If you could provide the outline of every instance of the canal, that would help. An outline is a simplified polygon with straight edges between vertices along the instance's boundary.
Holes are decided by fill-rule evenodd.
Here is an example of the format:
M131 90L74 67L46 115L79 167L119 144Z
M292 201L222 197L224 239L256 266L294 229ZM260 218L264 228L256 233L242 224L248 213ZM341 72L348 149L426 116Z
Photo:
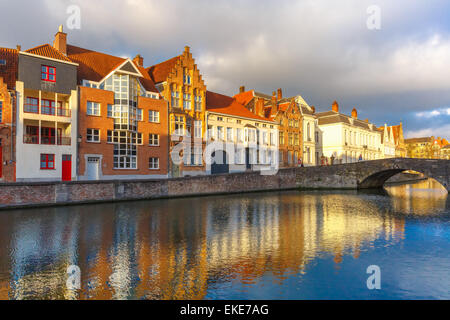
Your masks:
M385 193L347 191L319 192L274 192L194 198L4 211L0 212L0 299L450 299L450 201L445 190L432 180L426 180L413 184L388 186ZM369 290L367 286L367 268L373 265L380 267L381 289ZM79 266L81 290L67 288L67 268L72 265Z

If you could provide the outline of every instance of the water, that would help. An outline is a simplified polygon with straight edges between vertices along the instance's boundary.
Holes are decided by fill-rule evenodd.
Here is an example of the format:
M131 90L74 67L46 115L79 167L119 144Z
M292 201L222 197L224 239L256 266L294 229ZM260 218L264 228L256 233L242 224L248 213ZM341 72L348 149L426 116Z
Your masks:
M388 195L380 193L336 192L277 192L212 197L22 210L0 212L0 299L450 299L450 201L445 190L437 188L435 181L427 180L416 184L387 187ZM81 290L76 291L67 289L67 267L75 264L81 269ZM369 265L378 265L381 270L381 290L367 290L367 269Z

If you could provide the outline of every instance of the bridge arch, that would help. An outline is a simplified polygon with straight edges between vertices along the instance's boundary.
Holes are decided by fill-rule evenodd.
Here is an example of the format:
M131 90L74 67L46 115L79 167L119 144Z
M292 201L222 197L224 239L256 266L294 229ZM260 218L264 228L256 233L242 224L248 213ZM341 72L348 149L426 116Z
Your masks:
M450 161L446 160L411 159L386 159L380 162L377 162L375 166L368 166L367 170L362 170L360 178L358 180L358 189L377 188L381 188L388 179L399 173L410 170L422 173L428 178L432 178L439 182L443 187L450 191L450 180L449 176L450 172Z

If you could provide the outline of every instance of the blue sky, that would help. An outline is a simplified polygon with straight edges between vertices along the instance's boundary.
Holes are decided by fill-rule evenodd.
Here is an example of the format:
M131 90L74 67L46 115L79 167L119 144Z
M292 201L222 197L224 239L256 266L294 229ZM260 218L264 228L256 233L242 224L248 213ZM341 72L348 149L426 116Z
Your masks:
M144 0L60 0L14 1L0 0L2 11L11 12L0 21L0 46L11 47L21 44L24 49L44 43L51 43L58 26L66 23L69 16L66 12L69 5L78 5L81 11L81 29L68 30L68 43L122 56L134 57L138 53L143 54L145 65L152 65L181 53L185 45L189 45L210 90L232 95L243 85L269 94L278 88L282 88L286 96L301 94L309 104L321 111L330 109L334 99L340 103L341 111L349 113L355 106L361 118L368 118L378 125L403 123L407 137L432 135L450 138L450 78L447 74L450 69L450 2L442 0L398 0L394 1L362 0L327 1L323 0L240 1L236 0L168 0L164 1ZM367 9L371 4L380 7L381 30L369 30L366 23L369 16Z

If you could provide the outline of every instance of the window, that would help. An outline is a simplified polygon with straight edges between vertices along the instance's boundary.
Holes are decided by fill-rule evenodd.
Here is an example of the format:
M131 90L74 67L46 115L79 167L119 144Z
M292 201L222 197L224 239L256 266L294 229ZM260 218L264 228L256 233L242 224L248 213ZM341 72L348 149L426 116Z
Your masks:
M279 132L279 143L280 145L284 145L284 132L280 131L282 132Z
M202 97L198 91L197 95L195 95L195 111L199 111L198 112L202 111Z
M114 114L114 109L113 105L109 104L107 106L107 117L113 118Z
M179 106L179 93L180 92L176 91L176 86L174 86L172 90L171 98L172 102L171 100L172 107L174 107L178 108Z
M315 132L315 142L318 143L319 143L319 132Z
M288 135L288 139L289 139L288 143L290 146L294 145L293 133L289 133Z
M156 134L149 134L149 145L152 146L159 146L159 142L160 138L159 138L160 136Z
M4 122L3 121L2 115L3 113L3 103L4 102L0 101L0 123Z
M143 121L143 110L141 109L137 109L136 112L136 120L139 121Z
M0 65L5 66L6 64L6 60L2 59L0 59Z
M191 77L189 73L189 70L186 68L184 68L184 77L183 75L184 84L190 85L191 83Z
M37 98L26 97L26 102L24 105L24 112L31 113L39 113L39 99Z
M24 138L24 143L29 144L38 144L40 143L39 138L39 127L37 126L26 126L26 128Z
M100 142L100 137L99 130L97 129L92 129L88 128L87 131L87 142Z
M217 139L220 140L224 140L224 128L222 126L218 126L217 129Z
M243 142L242 130L241 128L237 128L236 131L236 141L239 142Z
M159 113L158 111L149 110L149 122L155 123L159 123L160 120Z
M41 71L41 80L46 81L52 82L56 82L56 67L42 66Z
M202 162L203 156L203 150L201 146L198 146L194 147L194 164L198 165L202 165L203 161Z
M187 93L186 92L183 96L183 108L186 110L191 110L191 95Z
M55 115L55 101L42 99L41 102L41 114L51 115ZM62 109L62 102L58 102L58 107L61 111Z
M185 125L184 117L180 116L174 116L174 120L173 127L175 136L176 135L184 135Z
M202 138L202 121L194 121L194 138Z
M100 103L88 101L87 104L87 115L100 116Z
M56 132L55 128L53 128L41 127L41 144L54 145L56 142ZM61 138L61 129L58 129L58 137Z
M40 167L41 170L51 170L55 169L55 160L54 162L55 157L54 154L41 154Z
M159 158L149 158L149 169L152 170L158 170L159 168Z
M222 123L223 119L222 117L221 117L217 117L217 121L221 121Z
M231 128L227 128L227 141L231 141L229 142L233 141L233 129Z
M300 135L299 134L295 134L295 146L298 146L299 144L299 139L300 141L299 137Z
M275 135L272 131L270 134L270 145L275 145Z

